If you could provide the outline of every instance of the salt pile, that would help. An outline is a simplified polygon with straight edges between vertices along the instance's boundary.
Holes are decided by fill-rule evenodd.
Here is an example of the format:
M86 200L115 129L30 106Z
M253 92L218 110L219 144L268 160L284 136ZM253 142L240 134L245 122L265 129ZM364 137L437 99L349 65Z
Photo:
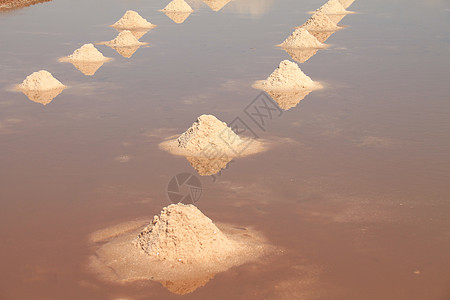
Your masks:
M122 16L123 17L111 26L118 29L149 29L155 27L155 25L149 22L138 14L137 12L130 10L129 10Z
M296 63L286 60L285 60L280 63L278 68L270 74L268 78L261 83L262 89L267 90L283 90L306 89L314 89L320 86L319 84L312 81L310 77L304 74Z
M62 83L52 76L52 74L45 70L41 70L33 73L31 75L27 76L23 83L16 87L22 90L43 91L48 91L48 90L64 88L65 87Z
M322 6L318 9L317 8L316 12L320 12L326 14L346 14L347 12L340 2L337 0L330 0Z
M190 264L207 260L214 260L227 254L232 251L235 246L213 223L212 221L193 205L185 205L181 203L170 205L164 208L159 216L155 216L151 224L144 228L135 241L135 245L149 255L156 257L161 260L177 261Z
M241 141L240 137L234 133L232 129L228 127L226 123L219 120L214 115L201 115L192 125L188 130L187 130L177 139L179 147L190 153L198 153L206 149L211 146L215 147L220 153L226 153L230 151L229 147L234 144L239 144Z
M162 10L162 11L169 12L193 12L193 9L189 6L188 2L187 4L184 0L173 0L163 9Z
M93 233L90 238L95 252L89 259L89 268L102 279L116 284L120 284L150 280L159 282L173 293L180 294L190 293L204 285L218 273L226 271L230 268L255 261L265 254L271 253L276 249L268 243L266 239L257 232L249 228L238 227L234 224L221 224L217 226L197 208L192 205L172 204L162 210L160 214L154 217L150 225L148 220L122 223Z
M355 0L339 0L339 1L344 8L347 9L348 7L352 5Z
M318 12L313 15L301 26L309 31L313 30L322 31L334 31L339 29L339 28L326 14L319 12Z
M146 44L141 42L128 30L123 30L125 31L120 32L116 38L108 42L105 42L104 44L111 47L127 47L138 46Z
M105 57L99 50L95 48L93 44L89 43L84 45L78 49L77 49L70 55L66 57L60 59L60 61L74 61L95 62L102 62L110 60L110 58Z
M312 35L304 28L297 28L283 43L278 46L280 46L286 48L310 48L308 49L317 48L324 48L328 47L325 44L321 43Z

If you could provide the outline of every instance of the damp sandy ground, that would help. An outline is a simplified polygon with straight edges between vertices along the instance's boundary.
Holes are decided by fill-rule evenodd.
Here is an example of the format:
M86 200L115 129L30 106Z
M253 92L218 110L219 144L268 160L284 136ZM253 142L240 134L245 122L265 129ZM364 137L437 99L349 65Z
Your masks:
M24 8L29 6L52 1L53 0L1 0L0 3L0 12L5 12L12 11L18 9Z
M191 3L195 12L179 25L159 11L168 1L109 1L107 11L103 2L58 0L17 10L0 16L0 211L0 299L134 300L163 299L351 299L377 299L440 300L449 298L450 258L450 212L449 105L448 1L356 1L347 9L359 13L346 16L339 24L346 27L328 37L329 49L319 51L299 67L312 79L327 84L327 88L313 91L296 104L288 101L281 114L275 114L260 127L246 113L246 109L261 93L250 86L254 81L266 78L282 60L290 59L289 54L274 45L280 42L325 2L305 1L300 8L295 0L231 1L217 13L204 3ZM191 293L180 296L156 281L139 281L119 284L105 281L88 269L89 259L97 251L88 238L93 232L143 218L147 220L170 204L165 191L170 178L181 172L196 174L203 185L202 198L195 204L213 221L259 232L272 244L285 252L229 269L217 274ZM158 148L162 138L181 133L202 113L211 113L227 123L238 117L262 139L279 138L280 142L268 151L237 159L215 176L200 176L185 157L172 155ZM112 40L119 33L110 26L128 9L135 10L157 26L139 39L152 47L140 47L128 60L106 45L97 48L113 60L99 68L94 76L86 76L70 65L56 61L84 44ZM69 87L44 106L29 100L25 94L7 90L29 74L42 68Z

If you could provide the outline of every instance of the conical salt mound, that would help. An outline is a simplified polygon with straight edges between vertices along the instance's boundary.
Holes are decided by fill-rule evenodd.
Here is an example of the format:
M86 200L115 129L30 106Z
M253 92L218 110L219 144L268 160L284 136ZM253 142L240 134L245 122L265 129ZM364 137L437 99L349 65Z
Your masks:
M191 12L173 12L167 11L165 12L164 12L166 16L170 18L171 20L177 24L181 24L182 23L190 16Z
M174 0L170 2L162 11L169 12L191 12L194 10L189 6L188 2L187 4L184 0Z
M152 24L142 17L136 12L131 10L128 10L122 17L121 19L120 19L114 24L111 26L120 29L149 29L155 27L155 26L156 25Z
M214 225L212 221L193 205L185 205L180 203L170 205L162 210L159 216L154 217L152 223L145 228L138 236L135 241L135 245L150 256L164 260L189 264L196 263L201 263L207 260L218 260L234 250L235 244L231 241Z
M346 14L347 12L340 2L337 0L330 0L322 6L318 9L317 8L316 12L321 12L325 14Z
M217 150L219 156L228 151L229 151L228 147L240 143L240 137L234 133L232 129L228 127L226 123L221 121L212 115L201 115L192 125L192 126L177 139L178 143L178 147L182 148L191 153L198 153L212 147Z
M103 62L109 60L110 60L110 58L106 58L100 51L95 48L93 44L89 43L84 45L78 49L77 49L70 55L59 60L62 61L76 61L97 62Z
M25 78L22 84L18 85L18 88L22 90L45 91L55 89L63 88L65 87L62 83L52 76L52 74L45 70L41 70L33 73Z
M215 11L219 11L231 1L232 0L203 0L203 2L209 6L211 10Z
M352 5L355 0L339 0L339 1L344 8L346 9Z
M318 12L313 15L301 26L309 31L313 30L322 31L333 31L339 29L339 27L334 23L331 20L326 14L319 12Z
M304 74L296 63L286 60L285 60L280 63L278 68L262 83L264 89L276 89L312 89L317 85L311 79L311 78Z
M298 28L281 44L279 45L283 47L284 48L310 48L308 49L317 48L324 48L328 47L325 44L321 43L312 35L304 28Z
M145 44L145 43L140 42L130 31L126 30L120 32L116 38L110 41L105 43L106 45L114 47L124 47L139 46Z

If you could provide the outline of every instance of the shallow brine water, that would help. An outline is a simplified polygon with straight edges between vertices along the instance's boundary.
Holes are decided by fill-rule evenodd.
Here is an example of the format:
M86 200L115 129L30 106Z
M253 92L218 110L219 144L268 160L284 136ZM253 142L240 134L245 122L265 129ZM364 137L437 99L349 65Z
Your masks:
M187 1L195 11L174 21L160 11L169 1L81 1L56 0L0 14L0 299L434 299L450 299L450 100L450 7L448 1L356 1L348 9L358 13L348 15L339 23L346 26L328 38L329 49L320 50L299 67L311 78L322 83L323 89L313 91L298 103L268 110L262 102L275 104L251 86L254 81L264 79L284 60L293 58L277 46L309 18L308 12L319 8L325 1L311 0L233 0L218 10L226 2L214 1ZM195 205L215 222L231 224L237 228L253 228L280 250L255 262L244 264L185 288L191 292L182 296L169 291L171 284L148 281L117 284L104 282L86 268L96 248L88 242L91 232L125 222L152 217L171 203L167 195L168 181L182 171L194 174L202 181L202 196ZM232 160L224 170L213 176L200 176L185 157L171 155L157 147L165 138L184 132L200 114L211 114L229 123L239 117L250 133L272 143L265 153ZM102 65L93 76L86 76L71 64L57 61L85 44L113 40L119 33L110 26L131 8L156 26L139 39L149 44L122 56L112 48L95 45L110 61ZM12 89L28 75L44 68L69 87L45 106ZM248 115L257 107L263 116Z

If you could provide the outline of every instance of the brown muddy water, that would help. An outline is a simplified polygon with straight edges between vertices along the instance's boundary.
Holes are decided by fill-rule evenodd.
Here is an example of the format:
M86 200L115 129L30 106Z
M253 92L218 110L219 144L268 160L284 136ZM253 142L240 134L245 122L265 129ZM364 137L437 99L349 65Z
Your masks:
M182 23L176 23L160 11L167 1L78 1L58 0L0 14L0 299L416 299L450 299L450 31L450 6L447 0L421 1L356 1L349 9L358 13L346 16L339 24L347 26L327 39L330 49L320 50L300 67L308 75L326 87L311 93L295 106L273 116L260 128L243 111L261 92L250 87L254 81L266 78L288 54L276 46L325 1L311 0L233 0L216 12L202 2L186 1L196 10ZM192 172L202 180L203 194L197 205L212 220L256 229L283 252L218 274L201 288L183 296L171 293L158 282L145 281L126 284L105 283L86 269L88 258L96 251L88 242L89 234L102 228L145 217L149 219L170 203L166 190L169 179L181 172ZM171 155L157 148L163 138L182 132L203 112L228 122L239 116L260 138L277 141L271 151L235 160L218 176L199 176L185 158ZM59 63L57 59L70 54L85 43L112 40L118 32L109 26L131 8L158 26L140 38L150 46L140 48L128 59L109 47L97 46L104 55L115 59L105 64L92 76L86 76L70 64ZM29 100L23 93L12 91L12 87L34 71L47 70L69 87L45 106Z

